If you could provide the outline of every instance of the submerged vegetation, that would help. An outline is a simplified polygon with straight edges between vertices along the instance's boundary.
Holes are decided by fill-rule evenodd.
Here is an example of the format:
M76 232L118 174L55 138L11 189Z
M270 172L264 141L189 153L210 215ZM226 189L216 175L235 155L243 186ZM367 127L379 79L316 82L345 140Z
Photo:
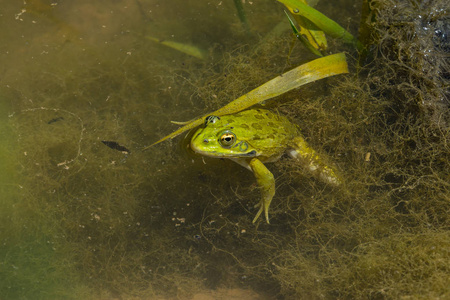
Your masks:
M1 21L4 28L11 28L4 16L16 16L16 32L2 32L9 44L2 45L1 109L0 130L2 134L0 184L0 296L6 299L128 299L189 298L199 291L231 287L251 289L270 299L425 299L450 297L450 148L448 11L450 4L446 0L416 1L390 0L364 1L365 12L361 22L344 2L338 16L329 2L315 7L353 33L363 32L367 54L360 60L356 50L338 40L329 41L329 52L348 51L352 74L333 77L289 92L264 106L286 116L299 125L308 143L331 158L343 175L345 189L336 189L309 177L303 166L287 158L268 166L277 179L277 193L271 205L271 225L250 223L258 195L246 170L231 162L197 157L186 150L184 135L143 152L139 150L174 130L169 120L184 120L213 111L284 72L315 58L304 48L295 46L287 61L291 40L289 30L265 39L263 44L243 30L232 2L207 8L210 14L195 32L173 20L188 12L148 1L127 1L127 10L109 3L108 14L95 10L90 1L53 5L37 0L27 2L26 12L17 4L5 7ZM288 23L281 4L247 4L243 4L250 28L262 35L281 21ZM167 37L177 31L176 40L208 49L210 57L200 60L147 41L144 36L165 36L157 31L164 29ZM85 37L79 18L88 18L95 32ZM184 6L191 5L193 10L206 9L200 1L182 1ZM198 14L182 19L195 27ZM111 142L124 152L106 146L103 141ZM215 42L197 40L200 34Z

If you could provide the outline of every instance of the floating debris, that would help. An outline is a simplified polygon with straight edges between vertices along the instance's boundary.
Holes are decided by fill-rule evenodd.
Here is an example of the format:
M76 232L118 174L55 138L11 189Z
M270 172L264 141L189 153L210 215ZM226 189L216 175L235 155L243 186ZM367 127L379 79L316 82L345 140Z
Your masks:
M150 36L146 36L145 38L152 41L166 46L181 52L200 59L205 59L206 57L205 51L195 46L178 42L165 40L161 40Z
M58 118L54 118L48 121L47 124L50 124L60 121L65 119L62 117L56 117Z
M120 151L125 154L130 154L131 152L130 150L125 147L114 141L100 141L104 144L110 148L116 150Z

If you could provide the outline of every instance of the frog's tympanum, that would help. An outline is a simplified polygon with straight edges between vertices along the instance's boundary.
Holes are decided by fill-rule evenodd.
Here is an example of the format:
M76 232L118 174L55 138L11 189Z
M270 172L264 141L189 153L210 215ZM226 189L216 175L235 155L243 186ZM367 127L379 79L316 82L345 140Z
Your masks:
M275 182L273 174L264 166L263 162L273 162L279 159L282 154L286 152L292 157L303 161L318 177L327 182L336 185L340 182L334 170L323 163L318 155L305 141L302 137L297 126L284 117L264 109L252 109L233 114L221 116L209 116L205 118L204 125L195 132L190 143L192 150L206 156L218 158L228 158L238 163L253 172L262 193L262 197L259 204L260 208L253 221L254 223L264 210L266 220L269 224L269 207L275 192Z

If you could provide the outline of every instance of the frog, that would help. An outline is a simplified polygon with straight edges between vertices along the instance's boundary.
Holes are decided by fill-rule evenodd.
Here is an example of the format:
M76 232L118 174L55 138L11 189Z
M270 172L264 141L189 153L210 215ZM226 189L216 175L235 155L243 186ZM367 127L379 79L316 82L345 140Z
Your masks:
M312 173L325 182L336 186L341 184L341 180L335 168L325 164L323 159L304 139L297 124L291 122L287 117L263 108L255 108L231 114L219 116L211 115L205 117L202 126L196 130L190 141L190 148L197 154L209 157L229 159L252 171L261 192L260 202L255 206L260 208L253 220L254 224L263 212L266 223L270 225L269 216L269 208L276 191L274 176L264 164L277 161L282 155L286 153L293 158L302 161Z

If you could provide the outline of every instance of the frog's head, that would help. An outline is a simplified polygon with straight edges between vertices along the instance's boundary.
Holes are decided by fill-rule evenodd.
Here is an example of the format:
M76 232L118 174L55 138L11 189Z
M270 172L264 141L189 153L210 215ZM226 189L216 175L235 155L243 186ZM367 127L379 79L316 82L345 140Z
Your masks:
M199 154L212 157L237 158L254 157L257 155L257 151L247 141L240 139L240 128L233 126L232 122L226 121L216 116L209 116L205 118L204 126L196 131L191 140L190 146L193 151Z

